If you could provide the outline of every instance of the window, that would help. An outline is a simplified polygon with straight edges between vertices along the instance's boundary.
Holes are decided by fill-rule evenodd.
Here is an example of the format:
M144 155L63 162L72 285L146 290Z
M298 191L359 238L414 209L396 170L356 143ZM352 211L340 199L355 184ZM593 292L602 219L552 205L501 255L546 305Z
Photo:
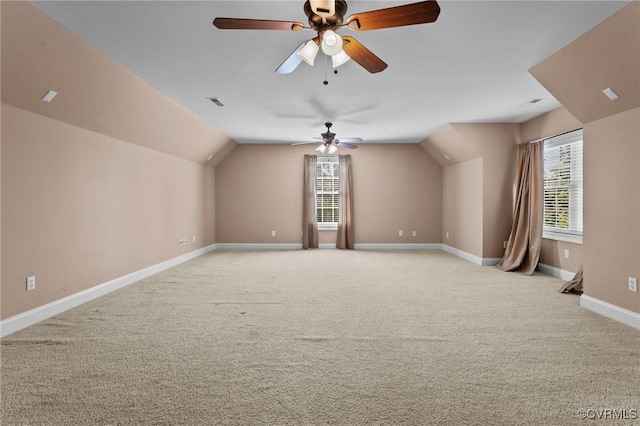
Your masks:
M582 128L546 140L544 144L544 197L543 238L582 243L583 211L583 146Z
M316 216L318 225L318 229L337 229L338 222L339 202L339 165L337 157L318 157L317 166L316 199Z

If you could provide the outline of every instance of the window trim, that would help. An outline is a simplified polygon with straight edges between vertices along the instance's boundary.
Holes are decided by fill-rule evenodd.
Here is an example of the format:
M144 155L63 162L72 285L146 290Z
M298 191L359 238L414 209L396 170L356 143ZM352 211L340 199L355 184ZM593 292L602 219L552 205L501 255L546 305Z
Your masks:
M543 239L553 240L578 244L582 244L583 240L583 232L578 232L571 230L562 230L557 228L545 229L544 220L544 209L543 211L543 230L542 235ZM552 137L546 138L541 140L544 145L544 148L553 148L579 141L582 141L582 151L584 146L583 133L583 128L573 130ZM583 175L584 173L584 159L582 159L582 164L581 164ZM584 215L584 201L582 201L582 215ZM543 155L543 170L544 168L544 153ZM543 194L544 192L544 177L543 179ZM584 188L584 180L581 181ZM582 189L582 193L584 193L584 189Z

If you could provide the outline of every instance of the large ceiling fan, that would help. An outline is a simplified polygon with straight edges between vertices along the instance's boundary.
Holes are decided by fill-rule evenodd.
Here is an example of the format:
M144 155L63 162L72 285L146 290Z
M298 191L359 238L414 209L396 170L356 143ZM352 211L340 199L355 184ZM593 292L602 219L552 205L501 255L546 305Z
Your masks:
M220 29L265 30L286 30L295 31L310 29L317 32L317 36L300 44L294 51L275 71L280 74L291 73L303 60L312 66L320 47L326 55L331 56L334 69L351 59L371 73L377 73L388 67L386 63L351 36L341 36L335 31L345 26L352 30L362 31L405 26L435 22L441 9L435 0L431 0L354 14L343 20L347 9L346 0L306 0L303 9L308 18L309 25L307 28L302 22L270 20L216 17L212 24Z
M331 132L332 122L326 122L325 125L328 131L322 133L320 137L313 137L318 140L316 141L294 143L291 145L298 145L315 143L318 144L316 151L332 154L336 152L338 147L343 147L351 149L355 149L359 146L352 144L356 142L362 142L363 138L356 137L336 139L336 133Z

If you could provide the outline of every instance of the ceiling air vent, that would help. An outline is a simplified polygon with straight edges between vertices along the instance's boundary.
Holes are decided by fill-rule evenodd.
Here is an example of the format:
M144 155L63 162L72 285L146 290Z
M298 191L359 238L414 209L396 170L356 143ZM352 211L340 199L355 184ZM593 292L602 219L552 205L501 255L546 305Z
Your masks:
M217 97L210 97L206 98L208 99L213 103L221 107L225 105L220 101L221 100Z

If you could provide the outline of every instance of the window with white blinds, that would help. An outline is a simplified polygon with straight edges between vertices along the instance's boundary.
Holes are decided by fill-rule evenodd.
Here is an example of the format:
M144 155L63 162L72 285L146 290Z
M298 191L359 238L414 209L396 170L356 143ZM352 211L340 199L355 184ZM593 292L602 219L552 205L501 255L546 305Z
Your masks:
M548 139L544 142L544 201L543 238L582 243L583 215L583 144L582 129L570 132Z
M319 229L337 229L339 206L339 164L336 157L319 157L317 163L316 201L316 216Z

